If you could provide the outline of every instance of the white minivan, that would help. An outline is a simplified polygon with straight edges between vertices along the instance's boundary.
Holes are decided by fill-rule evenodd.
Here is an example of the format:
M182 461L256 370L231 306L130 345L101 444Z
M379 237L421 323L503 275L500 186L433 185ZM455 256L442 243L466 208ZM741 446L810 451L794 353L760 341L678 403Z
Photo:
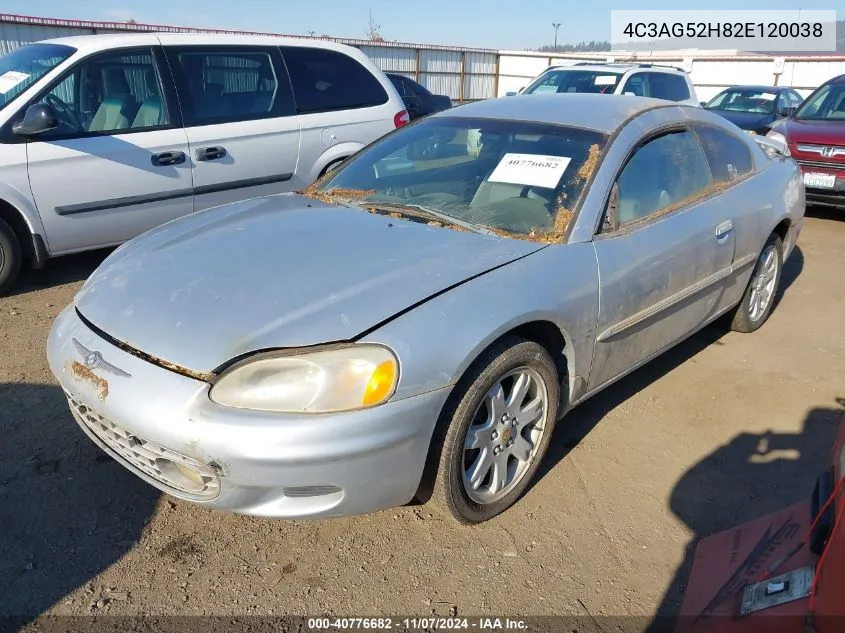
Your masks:
M0 58L0 294L12 286L25 260L38 269L49 257L119 244L166 221L206 208L239 200L301 189L354 152L409 120L403 102L387 77L358 49L324 41L257 36L153 33L69 37L33 43Z

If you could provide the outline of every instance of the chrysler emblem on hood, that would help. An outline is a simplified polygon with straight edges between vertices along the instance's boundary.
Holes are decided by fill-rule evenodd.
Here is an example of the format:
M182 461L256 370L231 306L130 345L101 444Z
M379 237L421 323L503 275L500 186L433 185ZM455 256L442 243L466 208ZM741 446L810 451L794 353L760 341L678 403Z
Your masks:
M123 370L104 360L102 354L98 351L89 350L75 338L72 341L77 350L83 358L85 366L89 369L99 368L123 377L131 377L131 375Z

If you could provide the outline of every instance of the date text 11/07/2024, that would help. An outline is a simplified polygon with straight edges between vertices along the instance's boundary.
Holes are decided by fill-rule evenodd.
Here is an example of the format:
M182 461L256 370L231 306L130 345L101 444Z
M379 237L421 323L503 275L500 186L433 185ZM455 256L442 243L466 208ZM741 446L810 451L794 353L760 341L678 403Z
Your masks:
M388 617L368 618L309 618L307 624L309 630L397 630L401 631L406 630L473 630L486 631L509 630L527 630L528 626L525 620L505 617L481 617L477 618L428 616L430 617L412 617L392 618Z

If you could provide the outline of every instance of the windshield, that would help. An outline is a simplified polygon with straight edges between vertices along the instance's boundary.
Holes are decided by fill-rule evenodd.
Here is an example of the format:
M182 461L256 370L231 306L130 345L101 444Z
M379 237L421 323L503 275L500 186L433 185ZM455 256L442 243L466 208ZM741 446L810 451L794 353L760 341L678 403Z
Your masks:
M820 120L845 120L845 82L827 84L821 87L812 95L805 102L796 113L795 119Z
M32 44L19 48L0 58L0 111L24 90L68 58L75 52L74 48L63 45L45 44Z
M422 220L431 224L549 242L562 238L607 141L607 135L598 132L557 125L505 120L437 117L400 129L364 149L340 168L302 192L330 202L350 202L372 211Z
M523 91L523 94L566 93L600 93L613 94L621 78L622 74L603 71L561 69L548 71L539 77Z
M737 89L722 92L706 104L705 108L723 111L763 114L774 114L778 95L772 91Z

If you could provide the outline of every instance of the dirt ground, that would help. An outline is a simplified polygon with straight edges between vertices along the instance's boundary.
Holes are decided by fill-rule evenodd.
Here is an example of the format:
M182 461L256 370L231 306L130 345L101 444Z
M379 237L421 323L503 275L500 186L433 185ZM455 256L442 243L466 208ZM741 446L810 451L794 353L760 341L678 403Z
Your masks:
M273 521L222 514L165 497L103 455L75 426L45 360L45 341L51 322L104 255L97 252L53 261L45 271L28 273L18 293L0 302L0 614L244 614L443 615L638 615L646 625L653 614L674 612L690 566L690 544L699 538L808 497L828 455L845 396L845 215L813 210L784 274L782 298L769 323L749 336L709 328L574 411L559 426L538 480L520 503L500 517L480 526L462 527L420 506L319 523Z

